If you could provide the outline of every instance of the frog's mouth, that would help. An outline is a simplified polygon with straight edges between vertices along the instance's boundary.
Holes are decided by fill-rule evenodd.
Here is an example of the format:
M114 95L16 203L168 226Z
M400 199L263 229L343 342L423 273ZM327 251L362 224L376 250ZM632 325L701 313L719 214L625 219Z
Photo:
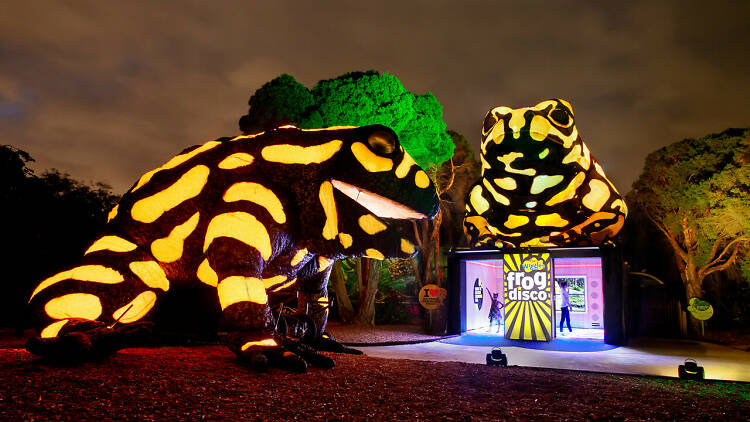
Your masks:
M364 207L375 215L381 218L404 220L415 220L427 218L424 214L418 212L402 204L382 196L358 187L332 178L331 183L335 188L350 198Z

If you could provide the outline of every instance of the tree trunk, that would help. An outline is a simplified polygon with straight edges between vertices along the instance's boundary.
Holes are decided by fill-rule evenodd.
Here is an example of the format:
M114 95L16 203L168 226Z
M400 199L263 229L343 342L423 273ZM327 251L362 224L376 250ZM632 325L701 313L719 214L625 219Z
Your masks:
M380 272L382 261L374 259L368 259L369 265L363 267L367 268L366 284L363 293L361 290L362 298L359 304L356 319L357 322L369 325L374 325L375 307L375 298L378 288Z
M342 270L340 261L338 259L334 264L331 274L331 280L334 292L336 296L336 304L340 318L341 318L342 322L348 324L354 322L355 313L351 302L347 294L346 285Z
M694 297L703 298L702 279L699 278L697 269L694 263L694 257L688 254L682 276L685 287L686 295L686 305L688 304L690 299ZM701 331L701 322L692 316L691 312L687 312L688 328L690 334L697 337Z

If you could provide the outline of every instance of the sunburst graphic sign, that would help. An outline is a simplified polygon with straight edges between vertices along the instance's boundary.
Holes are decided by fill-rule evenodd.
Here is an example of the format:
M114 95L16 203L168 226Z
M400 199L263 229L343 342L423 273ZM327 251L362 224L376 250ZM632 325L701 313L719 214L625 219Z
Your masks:
M550 253L515 253L504 255L505 338L519 340L552 341L552 298L551 285L552 279Z

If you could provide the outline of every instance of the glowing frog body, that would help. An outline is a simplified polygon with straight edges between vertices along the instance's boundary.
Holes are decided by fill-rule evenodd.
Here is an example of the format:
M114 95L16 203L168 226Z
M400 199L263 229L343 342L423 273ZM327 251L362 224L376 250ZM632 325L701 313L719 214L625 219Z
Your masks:
M88 248L80 265L44 280L33 292L30 302L43 324L41 338L50 339L78 331L85 321L126 324L148 320L161 300L172 291L183 287L213 289L229 335L229 347L240 355L258 360L258 353L278 346L271 335L273 327L268 298L291 288L299 291L299 307L311 308L321 331L327 319L327 283L333 261L348 256L389 257L410 257L416 252L413 230L404 220L435 217L439 204L433 184L400 145L394 132L381 125L304 130L289 126L261 134L218 139L186 150L160 167L143 175L110 213L106 232Z
M622 227L627 214L627 207L622 197L608 178L579 135L571 106L566 100L552 99L527 108L496 107L487 113L482 130L481 152L482 176L469 192L464 227L471 247L599 245L614 237Z

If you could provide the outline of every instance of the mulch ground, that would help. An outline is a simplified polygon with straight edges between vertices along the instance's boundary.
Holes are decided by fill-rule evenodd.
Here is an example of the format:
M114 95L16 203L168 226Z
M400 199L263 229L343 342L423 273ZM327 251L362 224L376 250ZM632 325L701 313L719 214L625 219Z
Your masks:
M22 349L0 349L0 420L329 420L333 419L354 420L588 420L746 420L750 414L750 388L747 384L686 382L660 379L514 367L504 368L462 363L378 359L365 356L333 355L338 365L332 370L311 369L305 374L292 374L275 368L266 373L257 373L239 364L228 350L220 346L129 348L104 361L72 367L57 367L44 364Z

